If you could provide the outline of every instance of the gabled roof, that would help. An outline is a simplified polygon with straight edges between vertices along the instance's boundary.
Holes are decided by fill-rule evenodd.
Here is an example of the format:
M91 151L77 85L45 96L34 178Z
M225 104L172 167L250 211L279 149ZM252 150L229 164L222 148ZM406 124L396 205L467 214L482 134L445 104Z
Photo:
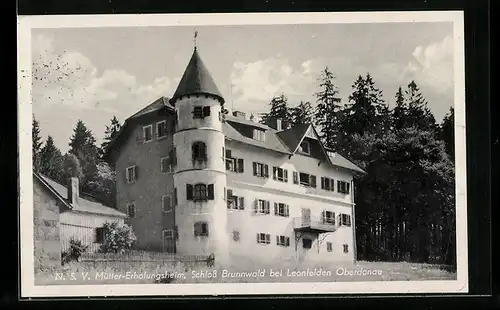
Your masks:
M94 198L86 198L84 193L81 193L77 204L69 204L66 199L68 192L67 187L45 176L35 172L33 172L35 178L37 178L44 185L69 209L73 211L92 214L101 215L124 218L128 217L126 214L105 205L99 202Z
M172 104L180 97L187 95L194 95L199 94L215 96L221 103L225 102L213 79L199 55L196 47L188 64L177 88L174 94L170 100Z
M329 156L331 163L336 166L342 167L347 169L365 174L366 174L366 172L350 161L338 153L332 152Z
M243 135L228 122L224 122L222 128L225 135L226 139L235 141L250 145L286 154L291 154L288 148L282 142L278 137L275 130L270 128L267 128L264 141L257 140L247 137Z
M310 124L298 124L291 128L277 133L278 137L286 144L292 154L294 154L310 126Z

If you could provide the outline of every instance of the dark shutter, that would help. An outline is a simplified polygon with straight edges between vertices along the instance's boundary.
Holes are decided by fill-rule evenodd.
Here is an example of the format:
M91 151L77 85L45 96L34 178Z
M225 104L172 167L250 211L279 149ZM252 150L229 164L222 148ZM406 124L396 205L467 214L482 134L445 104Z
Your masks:
M266 163L266 165L264 165L264 177L268 178L269 176L269 167Z
M244 197L239 197L239 208L240 210L244 210Z
M293 173L293 182L294 184L298 184L298 174L295 170Z
M186 199L189 200L193 200L193 185L190 184L186 184Z
M290 246L290 238L288 237L286 237L286 246Z
M226 148L222 147L222 154L223 162L225 159L225 149Z
M257 243L261 243L259 241L259 233L257 233L256 236L257 240L256 238Z
M205 117L210 116L210 106L207 106L203 107L203 116Z
M265 212L266 214L270 214L270 202L268 201L266 201L266 208Z
M342 214L339 214L338 217L338 222L339 226L343 226L342 218Z
M253 175L256 176L257 176L257 163L255 162L253 162Z
M207 189L207 198L210 200L214 200L214 184L208 184Z
M137 181L139 176L139 170L138 166L134 166L135 181Z
M227 148L225 152L225 157L226 159L230 159L231 157L231 150L227 150Z
M178 203L177 192L177 188L174 188L173 197L174 195L174 204L176 207Z
M240 159L237 159L238 172L243 173L244 171L244 160L242 158L238 158Z
M289 217L289 205L286 205L285 209L285 213L286 215L284 216Z
M277 178L277 167L273 167L273 179L276 180Z
M279 214L278 202L277 204L275 201L274 206L274 214L277 215Z
M280 238L277 234L276 239L276 244L279 245L280 243Z
M346 181L346 194L349 194L350 187L350 183L347 183Z
M177 163L176 151L176 147L175 146L172 150L172 164L175 166Z
M317 186L316 181L316 176L312 175L310 175L310 186L314 188L318 187Z
M285 168L283 171L284 175L284 182L288 182L288 172Z
M325 179L324 177L321 177L321 189L326 189L325 182L326 184Z

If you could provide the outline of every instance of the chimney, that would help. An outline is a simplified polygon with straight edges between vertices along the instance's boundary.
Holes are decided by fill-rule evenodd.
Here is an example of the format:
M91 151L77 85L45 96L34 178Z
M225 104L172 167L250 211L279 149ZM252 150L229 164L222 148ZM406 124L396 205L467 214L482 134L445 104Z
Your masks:
M241 119L245 119L245 113L240 111L234 111L233 114L233 116L238 118Z
M280 119L276 119L276 129L277 131L281 131L282 129L282 120Z
M77 177L71 177L68 182L68 188L67 186L68 192L68 196L67 198L69 203L72 204L78 204L79 192L79 181Z

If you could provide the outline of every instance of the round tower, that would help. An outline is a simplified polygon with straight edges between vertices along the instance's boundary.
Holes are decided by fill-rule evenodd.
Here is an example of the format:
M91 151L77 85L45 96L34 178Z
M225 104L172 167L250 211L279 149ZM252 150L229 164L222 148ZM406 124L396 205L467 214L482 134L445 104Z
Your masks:
M177 124L173 139L176 161L173 177L177 195L177 204L175 212L175 221L177 226L178 240L178 253L182 255L215 255L216 264L227 261L228 254L227 209L225 204L226 176L224 157L225 138L222 128L221 110L224 100L209 72L202 61L195 46L194 51L175 93L169 101L176 109Z

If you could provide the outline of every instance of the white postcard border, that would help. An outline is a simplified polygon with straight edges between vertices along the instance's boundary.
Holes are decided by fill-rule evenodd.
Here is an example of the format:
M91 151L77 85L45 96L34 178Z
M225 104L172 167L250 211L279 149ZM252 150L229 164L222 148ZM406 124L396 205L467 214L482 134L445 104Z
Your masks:
M191 295L231 295L298 294L411 293L468 293L467 209L465 111L464 16L463 11L428 11L424 12L297 13L194 14L110 15L50 16L18 16L18 101L19 181L21 265L20 271L21 285L21 297L123 296L168 296ZM32 125L31 88L32 83L31 38L31 30L35 28L120 27L210 25L259 25L282 24L372 23L390 23L413 22L453 22L454 28L455 135L456 197L457 279L449 281L395 281L303 283L175 284L91 285L62 285L34 286L33 198L32 153L32 133L30 129Z

